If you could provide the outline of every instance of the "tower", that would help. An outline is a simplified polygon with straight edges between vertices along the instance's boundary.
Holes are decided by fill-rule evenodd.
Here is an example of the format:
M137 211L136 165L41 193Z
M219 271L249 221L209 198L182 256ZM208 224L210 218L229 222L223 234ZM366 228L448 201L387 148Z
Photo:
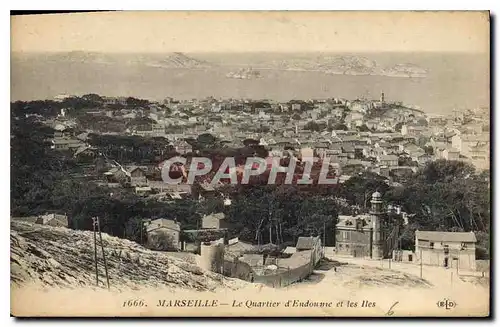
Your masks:
M372 222L372 228L373 232L372 239L372 259L382 259L384 256L384 241L382 221L382 205L381 194L378 192L374 192L372 195L371 203L370 218Z
M383 91L381 94L380 101L382 104L385 102L385 95Z

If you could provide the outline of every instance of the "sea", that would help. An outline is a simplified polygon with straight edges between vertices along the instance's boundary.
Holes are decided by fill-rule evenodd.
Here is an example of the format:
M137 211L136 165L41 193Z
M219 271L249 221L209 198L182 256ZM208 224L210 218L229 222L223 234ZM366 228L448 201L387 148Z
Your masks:
M167 66L161 67L150 64L164 58L168 58L168 54L105 54L105 60L74 60L69 56L58 57L41 53L11 54L11 100L51 99L60 94L82 95L88 93L95 93L108 96L131 96L160 101L169 96L181 100L207 97L228 98L269 99L279 101L286 101L294 99L357 98L378 99L383 91L386 101L397 101L416 106L428 113L439 114L449 114L455 109L461 110L479 107L489 107L490 93L490 75L489 54L448 52L442 53L329 53L185 53L189 58L210 63L209 67L190 68ZM376 61L379 66L388 67L398 64L413 64L428 70L427 77L402 77L351 75L329 75L319 71L283 70L265 64L299 58L312 61L319 56L333 56L338 55L360 56ZM260 70L260 78L244 79L227 78L227 74L241 68L251 68Z

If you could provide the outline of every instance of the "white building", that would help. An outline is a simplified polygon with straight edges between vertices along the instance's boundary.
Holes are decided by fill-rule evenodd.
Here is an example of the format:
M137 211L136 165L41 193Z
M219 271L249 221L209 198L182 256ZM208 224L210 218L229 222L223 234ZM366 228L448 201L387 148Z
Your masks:
M419 231L417 230L415 234L415 253L418 259L422 264L446 267L451 267L456 268L458 264L458 270L476 270L475 245L477 241L475 234L472 232L451 232L429 231Z

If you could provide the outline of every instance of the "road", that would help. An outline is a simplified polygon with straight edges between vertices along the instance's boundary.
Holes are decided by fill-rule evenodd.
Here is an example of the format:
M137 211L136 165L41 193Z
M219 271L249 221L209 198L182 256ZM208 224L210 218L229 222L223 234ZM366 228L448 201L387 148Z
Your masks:
M415 276L420 278L420 276L431 284L444 286L445 285L452 287L457 284L468 283L462 280L472 277L481 277L482 273L475 271L470 271L458 270L458 276L462 277L457 279L457 270L454 268L447 268L435 266L422 265L422 266L416 263L396 262L387 259L383 260L375 260L367 258L358 258L334 255L333 250L327 249L325 252L325 257L332 260L369 267L378 267L384 269L388 269L401 272Z

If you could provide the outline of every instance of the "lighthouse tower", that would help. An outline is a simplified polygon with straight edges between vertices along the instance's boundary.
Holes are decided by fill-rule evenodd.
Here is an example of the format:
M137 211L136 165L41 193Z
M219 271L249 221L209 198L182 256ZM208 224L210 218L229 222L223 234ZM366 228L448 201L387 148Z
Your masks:
M374 192L372 195L371 203L370 218L372 222L373 235L372 240L372 259L382 259L384 256L384 236L382 222L382 205L381 194L378 192Z

